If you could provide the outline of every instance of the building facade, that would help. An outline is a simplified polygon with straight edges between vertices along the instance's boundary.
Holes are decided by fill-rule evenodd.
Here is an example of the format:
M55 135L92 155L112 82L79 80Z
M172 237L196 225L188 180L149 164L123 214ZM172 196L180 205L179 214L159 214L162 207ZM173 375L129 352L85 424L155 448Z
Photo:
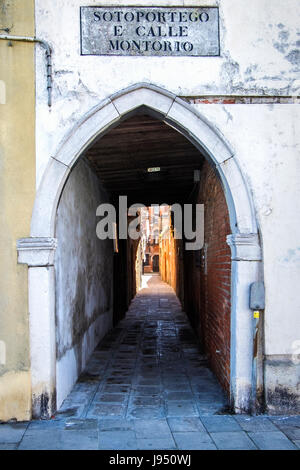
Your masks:
M197 198L206 208L204 252L185 255L185 281L190 289L188 313L196 328L203 329L207 323L215 325L215 332L207 336L207 351L236 412L252 411L259 396L267 413L299 413L300 381L300 301L298 293L300 270L300 222L299 89L300 41L298 20L300 9L299 0L254 0L246 5L240 0L172 1L146 2L127 2L130 14L126 16L119 1L3 0L0 6L1 207L0 368L0 420L23 420L41 416L49 417L68 394L98 341L115 322L113 310L125 308L132 296L112 288L122 284L129 259L127 241L119 239L119 258L114 253L113 242L89 238L97 223L96 208L101 203L116 202L119 194L126 192L129 203L170 203L195 200L190 173L200 169ZM249 301L251 285L255 282L264 282L266 303L260 305L257 337L259 348L254 348L255 318ZM151 193L153 185L145 171L150 167L162 167L163 184L156 180L156 193ZM198 49L193 49L197 20L204 38ZM134 24L140 43L133 36L117 39ZM97 39L104 32L111 42L102 50ZM194 312L201 314L203 298L206 303L205 314L194 319ZM211 14L214 22L211 28L205 29ZM132 266L137 247L130 252ZM222 362L217 359L217 350L222 350ZM90 7L88 17L82 7Z

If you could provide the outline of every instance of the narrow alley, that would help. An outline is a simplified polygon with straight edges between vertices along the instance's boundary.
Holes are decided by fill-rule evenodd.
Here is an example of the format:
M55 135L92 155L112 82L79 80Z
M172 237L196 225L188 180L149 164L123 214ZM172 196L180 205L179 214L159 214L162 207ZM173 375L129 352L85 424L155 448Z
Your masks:
M223 391L208 366L200 346L172 288L161 280L159 274L143 275L141 289L132 302L125 318L105 336L92 355L90 361L73 389L51 421L39 420L28 423L5 424L0 427L0 443L2 429L11 440L0 446L7 449L113 449L118 450L141 449L207 449L249 449L266 448L295 449L296 445L282 431L292 432L299 424L299 417L283 418L226 414L227 404Z

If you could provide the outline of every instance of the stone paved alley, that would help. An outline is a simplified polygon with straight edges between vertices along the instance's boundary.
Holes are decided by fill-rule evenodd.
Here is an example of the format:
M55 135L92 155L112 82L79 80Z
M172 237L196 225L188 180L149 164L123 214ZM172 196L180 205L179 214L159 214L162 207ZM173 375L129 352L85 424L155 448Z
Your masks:
M173 289L161 281L159 275L143 276L143 287L133 301L126 316L101 342L93 354L85 371L53 419L49 421L38 420L27 423L0 424L0 449L113 449L117 450L136 449L184 449L296 449L300 447L300 416L276 417L236 415L226 414L226 398L207 364Z

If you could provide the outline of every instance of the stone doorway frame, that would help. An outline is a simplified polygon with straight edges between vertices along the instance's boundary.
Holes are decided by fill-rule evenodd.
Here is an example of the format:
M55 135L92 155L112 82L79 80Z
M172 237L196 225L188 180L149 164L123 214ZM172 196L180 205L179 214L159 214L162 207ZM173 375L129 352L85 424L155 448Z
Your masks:
M54 267L54 258L57 241L55 237L55 220L58 203L66 181L76 162L90 145L122 121L140 111L144 112L170 125L192 142L210 161L216 168L221 178L229 212L232 234L228 235L227 242L231 246L232 260L231 305L231 376L230 385L231 403L236 412L249 412L252 406L253 344L253 316L249 306L249 287L251 283L262 279L261 250L255 213L250 193L232 149L220 132L189 104L174 94L153 85L140 83L123 90L107 98L83 117L61 143L54 157L49 157L49 162L37 192L32 216L30 237L19 240L17 245L18 255L18 262L28 265L29 312L32 390L32 417L50 417L56 408L55 278Z

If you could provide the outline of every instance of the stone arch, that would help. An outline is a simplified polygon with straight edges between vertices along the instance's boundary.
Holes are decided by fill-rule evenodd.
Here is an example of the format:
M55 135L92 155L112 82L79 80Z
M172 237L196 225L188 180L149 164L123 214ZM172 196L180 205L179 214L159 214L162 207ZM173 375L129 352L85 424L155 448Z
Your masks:
M59 199L66 181L73 167L82 154L91 144L125 119L141 110L170 125L192 142L216 167L222 181L230 216L232 234L228 236L227 242L231 246L232 256L231 366L231 400L236 411L249 411L253 400L252 379L252 317L248 302L249 285L260 278L260 264L261 256L257 224L251 196L233 151L226 140L217 129L213 126L189 104L175 95L156 86L140 83L125 89L109 97L82 118L60 144L55 155L51 157L37 192L32 217L30 238L20 239L18 243L18 262L29 264L29 295L33 412L33 416L49 416L55 408L55 287L53 262L56 244L55 235L55 218Z

